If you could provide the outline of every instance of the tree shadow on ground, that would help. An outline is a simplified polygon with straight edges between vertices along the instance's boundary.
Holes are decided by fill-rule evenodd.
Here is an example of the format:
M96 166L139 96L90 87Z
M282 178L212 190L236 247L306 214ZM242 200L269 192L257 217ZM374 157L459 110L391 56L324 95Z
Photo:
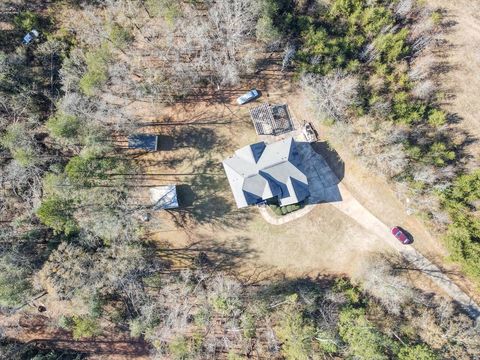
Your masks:
M252 261L257 257L256 252L249 247L249 238L242 236L236 236L223 241L219 241L209 238L200 236L197 240L187 246L179 248L157 248L161 253L175 263L187 266L204 267L211 267L217 270L235 270L246 260Z
M239 228L251 217L250 212L235 209L232 203L225 198L222 194L228 190L228 183L222 165L218 160L206 159L205 161L195 166L192 172L192 177L189 185L184 184L180 189L180 201L184 200L185 204L178 209L170 211L177 226L186 229L192 226L192 222L198 224L208 224L222 228L227 227Z
M426 272L424 269L416 267L408 260L404 257L398 254L388 253L376 253L374 256L383 261L399 276L401 274L405 275L412 284L418 283L419 279L419 276L427 276L432 278L439 277L441 280L440 274L445 274L451 278L456 277L454 278L464 279L464 275L459 271L450 271L439 266L440 261L435 261L434 263L439 269L437 275L431 271ZM477 319L480 315L478 308L474 305L476 304L464 306L452 300L458 311L465 313L473 319ZM425 298L425 300L431 299L435 296L438 296L436 292L417 288ZM421 283L425 283L425 279L421 279Z
M303 294L320 293L325 292L325 290L331 289L339 277L321 275L323 276L312 277L305 275L306 276L297 277L293 279L284 277L277 279L270 279L270 283L266 287L262 287L257 291L257 296L261 298L268 298L277 297L284 300L285 296L295 294L300 294L301 297Z
M175 139L173 147L176 149L189 147L198 149L200 151L205 151L214 148L218 151L226 147L228 144L227 140L219 137L216 131L210 128L190 126L183 126L183 127L174 129L171 136Z

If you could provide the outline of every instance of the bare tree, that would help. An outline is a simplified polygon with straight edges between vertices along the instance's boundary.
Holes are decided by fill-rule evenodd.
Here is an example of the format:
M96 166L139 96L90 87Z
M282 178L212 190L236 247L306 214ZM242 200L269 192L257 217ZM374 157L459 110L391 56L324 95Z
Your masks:
M282 72L289 66L296 53L296 48L292 44L288 43L284 50L284 53L282 63Z
M331 74L325 76L321 76L310 74L303 74L300 84L309 97L311 105L319 118L323 119L330 118L337 120L346 120L347 111L349 107L356 104L358 91L358 80L354 77L344 74L340 71L336 71Z
M417 98L419 99L426 100L430 100L433 96L437 90L437 86L435 84L432 80L424 80L419 82L418 82L412 90L412 95Z
M407 284L406 280L402 278L399 274L395 274L389 264L384 259L378 258L370 258L365 264L361 274L361 285L364 290L379 300L386 310L394 314L399 314L401 310L402 305L406 303L415 296L414 290Z
M398 1L394 9L395 14L400 17L402 18L406 18L410 16L414 10L415 2L414 0L401 0L399 1Z

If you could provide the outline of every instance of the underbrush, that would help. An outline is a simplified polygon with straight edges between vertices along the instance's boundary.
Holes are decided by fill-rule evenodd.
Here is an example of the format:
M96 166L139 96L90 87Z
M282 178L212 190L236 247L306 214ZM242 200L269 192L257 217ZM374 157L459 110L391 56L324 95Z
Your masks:
M275 204L272 204L268 205L269 207L276 215L281 216L294 212L302 208L303 208L304 204L303 203L299 203L297 204L288 205L284 206L280 206Z

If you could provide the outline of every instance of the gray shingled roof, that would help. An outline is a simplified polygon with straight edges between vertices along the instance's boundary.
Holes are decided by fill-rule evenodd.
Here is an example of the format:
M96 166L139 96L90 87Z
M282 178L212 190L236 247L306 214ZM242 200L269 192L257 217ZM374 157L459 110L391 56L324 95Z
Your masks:
M281 205L288 205L300 202L309 196L308 181L304 174L294 138L288 138L268 145L262 142L246 146L236 151L233 156L223 161L223 165L235 199L239 208L254 204L277 196Z

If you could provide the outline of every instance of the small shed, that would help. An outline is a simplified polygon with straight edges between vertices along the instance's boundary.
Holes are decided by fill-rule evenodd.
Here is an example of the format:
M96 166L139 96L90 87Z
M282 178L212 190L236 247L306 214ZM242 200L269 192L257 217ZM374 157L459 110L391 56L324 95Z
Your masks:
M159 147L159 135L140 134L136 134L128 137L128 148L135 149L143 149L149 151L157 151Z
M179 206L178 201L176 189L176 185L167 185L155 187L150 189L150 198L153 204L154 210L169 209L177 208Z

